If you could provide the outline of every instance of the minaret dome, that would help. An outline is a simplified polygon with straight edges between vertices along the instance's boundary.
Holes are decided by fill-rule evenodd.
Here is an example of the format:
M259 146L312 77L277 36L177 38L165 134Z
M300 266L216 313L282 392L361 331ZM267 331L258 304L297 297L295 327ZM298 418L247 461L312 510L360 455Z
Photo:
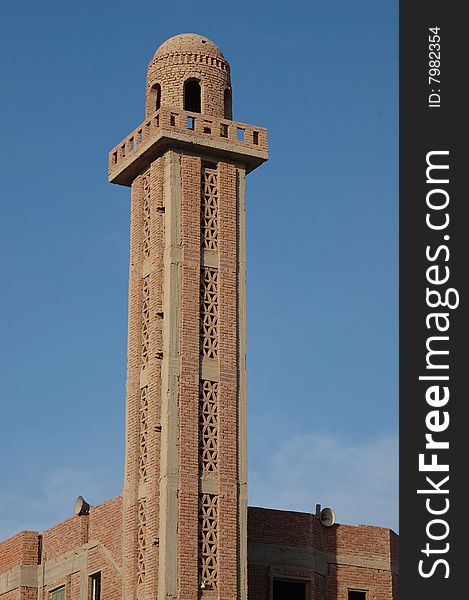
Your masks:
M148 66L146 94L146 119L162 106L168 108L181 109L214 117L232 119L232 95L229 64L216 44L206 37L191 33L186 33L171 37L158 48Z

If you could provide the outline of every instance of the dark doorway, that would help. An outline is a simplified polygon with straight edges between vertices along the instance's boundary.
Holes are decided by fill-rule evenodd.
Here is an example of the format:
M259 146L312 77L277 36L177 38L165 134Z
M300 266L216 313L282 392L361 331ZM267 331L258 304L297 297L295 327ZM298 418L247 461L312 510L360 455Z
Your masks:
M306 582L283 580L273 580L273 600L306 600Z
M151 87L150 92L150 94L151 112L159 110L161 105L161 88L160 84L156 83Z
M232 95L230 90L229 89L225 89L224 94L224 118L227 119L231 120L232 118Z
M155 110L159 110L161 105L161 87L159 84L155 84L153 87L154 100L155 106Z
M367 600L367 595L366 591L353 590L349 590L348 593L348 600Z
M201 111L201 92L200 83L196 80L189 80L185 82L184 89L184 110L200 113Z

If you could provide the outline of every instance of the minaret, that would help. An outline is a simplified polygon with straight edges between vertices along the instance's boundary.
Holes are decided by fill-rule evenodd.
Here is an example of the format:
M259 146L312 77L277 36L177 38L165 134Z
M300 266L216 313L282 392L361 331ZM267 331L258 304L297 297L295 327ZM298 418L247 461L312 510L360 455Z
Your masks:
M193 34L182 34L171 38L158 49L148 66L145 121L109 153L109 181L131 187L131 224L125 475L123 495L123 600L195 600L201 598L247 600L247 588L246 344L245 253L245 175L267 160L267 130L232 121L230 68L219 48L207 38Z

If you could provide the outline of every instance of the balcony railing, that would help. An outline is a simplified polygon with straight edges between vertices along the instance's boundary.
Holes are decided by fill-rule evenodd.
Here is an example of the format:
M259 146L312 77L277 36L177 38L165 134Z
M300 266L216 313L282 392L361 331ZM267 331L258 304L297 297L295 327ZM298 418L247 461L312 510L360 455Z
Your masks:
M266 152L268 147L267 133L266 129L224 119L210 117L197 113L181 110L170 109L162 107L143 123L133 131L119 144L113 148L109 154L109 175L112 179L113 172L119 171L124 162L128 163L132 156L137 156L142 148L147 146L161 131L175 132L202 137L223 142L227 142L242 151L243 148Z

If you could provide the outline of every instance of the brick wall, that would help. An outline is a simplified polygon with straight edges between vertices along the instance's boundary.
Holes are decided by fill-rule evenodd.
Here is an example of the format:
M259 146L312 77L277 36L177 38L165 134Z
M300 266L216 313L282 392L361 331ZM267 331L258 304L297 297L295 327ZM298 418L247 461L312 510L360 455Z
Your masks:
M390 560L391 549L390 548L390 530L382 527L373 527L362 525L357 526L343 525L336 525L330 528L324 528L325 551L332 552L338 554L356 554L363 557L376 558L380 558Z
M121 562L121 533L122 511L122 499L120 495L101 504L91 508L90 516L89 537L90 540L99 540L112 554L115 560Z
M74 516L48 529L43 532L42 547L42 556L44 561L49 561L54 560L58 557L77 548L83 543L82 536L82 529L83 517Z
M29 531L22 532L0 543L0 600L47 600L50 591L58 587L65 586L65 600L77 600L88 597L87 591L89 575L101 570L102 596L109 600L121 600L121 557L122 515L121 498L117 497L97 506L91 508L89 516L74 516L44 531L41 538L38 533ZM41 539L41 551L39 544Z
M23 531L0 543L0 573L5 572L17 565L35 565L38 561L38 545L39 541L38 532L34 531Z
M2 600L37 600L37 589L29 587L22 586L24 587L19 587L11 591L1 595Z
M364 526L337 525L327 528L322 526L317 517L311 514L255 508L249 508L248 514L249 574L249 600L269 600L272 596L272 583L274 579L286 579L304 581L307 585L307 600L347 600L349 588L367 591L367 600L398 600L398 536L387 528Z

